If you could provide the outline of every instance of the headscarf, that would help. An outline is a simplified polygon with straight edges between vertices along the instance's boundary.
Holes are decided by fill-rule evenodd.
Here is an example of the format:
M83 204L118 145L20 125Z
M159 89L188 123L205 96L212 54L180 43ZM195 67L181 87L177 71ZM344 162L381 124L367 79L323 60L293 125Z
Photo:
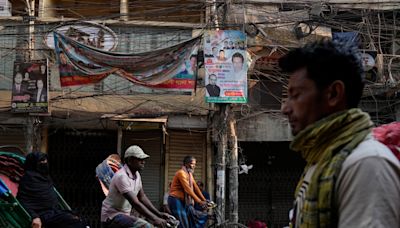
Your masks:
M40 152L32 152L27 155L25 160L24 167L25 171L36 171L40 172L45 175L49 174L44 172L48 172L48 170L44 170L46 166L48 169L48 165L42 165L38 162L43 161L48 159L47 154Z
M54 189L53 183L48 173L48 168L47 163L40 163L40 161L47 159L47 155L41 152L32 152L26 156L25 165L24 163L25 172L19 184L19 187L17 195L17 199L22 203L24 207L29 213L33 218L35 218L45 211L57 208L58 204L57 194Z

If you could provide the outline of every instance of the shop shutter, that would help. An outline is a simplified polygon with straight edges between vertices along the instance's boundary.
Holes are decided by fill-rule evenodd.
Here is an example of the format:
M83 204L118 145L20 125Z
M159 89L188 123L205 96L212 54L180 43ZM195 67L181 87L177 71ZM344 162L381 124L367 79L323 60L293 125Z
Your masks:
M153 204L157 207L161 205L161 200L162 196L160 192L163 184L162 179L163 175L162 174L163 169L161 160L162 148L162 134L161 130L154 130L149 131L123 131L122 150L123 154L127 148L132 145L137 145L141 147L144 151L144 152L150 156L146 161L145 167L141 174L143 184L143 188L146 194Z
M53 129L49 128L48 149L50 173L57 189L73 210L78 211L81 216L86 219L90 227L100 227L100 214L102 203L105 197L98 180L95 175L95 167L111 154L115 154L117 147L117 131L85 129Z
M25 153L26 151L26 142L23 127L9 126L4 127L6 128L0 128L0 146L7 145L11 145L20 147Z
M167 183L171 182L177 170L181 168L184 156L191 155L196 158L196 167L195 171L194 176L197 181L202 180L205 184L206 172L206 133L193 132L173 130L168 131L168 135L169 133L168 142L168 178Z

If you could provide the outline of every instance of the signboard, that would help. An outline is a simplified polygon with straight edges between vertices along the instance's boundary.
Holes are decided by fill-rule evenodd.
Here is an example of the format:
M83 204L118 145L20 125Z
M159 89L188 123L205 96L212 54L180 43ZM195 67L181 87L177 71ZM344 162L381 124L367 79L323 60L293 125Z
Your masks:
M54 32L61 34L76 41L89 46L102 50L106 51L110 51L114 50L117 46L118 42L116 34L109 28L105 26L91 22L73 22L69 24L64 24L57 27L48 32L45 37L45 42L46 46L52 49L55 49L54 36Z
M206 102L215 103L247 103L247 72L248 68L246 50L246 35L240 31L232 30L221 30L217 31L207 31L204 38L204 56L205 72Z
M22 62L21 63L15 62L14 65L14 74L12 86L11 111L17 113L48 113L48 67L47 60L40 60L42 61Z

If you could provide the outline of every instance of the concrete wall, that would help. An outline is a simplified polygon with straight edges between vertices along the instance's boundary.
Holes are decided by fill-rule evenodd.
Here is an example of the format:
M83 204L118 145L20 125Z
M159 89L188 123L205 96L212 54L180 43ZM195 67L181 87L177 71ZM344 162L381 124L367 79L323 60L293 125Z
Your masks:
M282 116L278 114L263 113L250 118L239 120L238 119L237 126L238 141L291 141L292 137L289 124L286 119Z
M167 128L182 129L207 129L207 117L206 115L200 116L178 115L171 115L168 118Z

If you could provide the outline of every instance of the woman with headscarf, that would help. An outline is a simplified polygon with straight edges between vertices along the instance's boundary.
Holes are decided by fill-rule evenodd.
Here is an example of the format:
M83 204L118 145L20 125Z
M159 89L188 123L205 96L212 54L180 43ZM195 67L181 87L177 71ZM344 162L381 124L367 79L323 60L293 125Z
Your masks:
M85 227L79 217L75 215L69 210L62 210L60 207L56 192L52 181L49 174L49 169L47 155L41 152L32 152L26 156L26 158L24 166L25 172L19 184L17 198L30 215L32 218L32 228L40 228L43 226L46 228L81 228Z

